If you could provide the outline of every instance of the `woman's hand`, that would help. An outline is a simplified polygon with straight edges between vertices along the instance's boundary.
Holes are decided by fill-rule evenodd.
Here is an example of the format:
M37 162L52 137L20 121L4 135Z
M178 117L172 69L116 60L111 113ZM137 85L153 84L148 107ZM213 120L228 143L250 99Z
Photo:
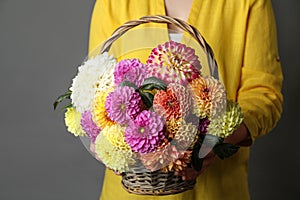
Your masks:
M250 146L252 144L252 140L249 133L248 129L244 123L242 123L237 130L232 133L234 134L232 134L226 138L224 140L225 143L228 143L240 146Z
M193 180L195 179L202 173L212 164L213 164L216 158L216 156L212 151L204 158L203 159L202 167L200 171L196 171L195 169L191 168L187 168L183 171L179 172L175 172L175 175L182 176L182 179L185 180Z
M192 180L197 178L201 173L205 172L210 165L213 164L216 158L216 155L211 151L203 160L203 162L202 167L200 171L196 171L195 169L191 168L187 168L183 171L179 172L175 172L175 175L182 176L182 179L185 180ZM245 124L243 122L238 129L231 135L224 140L225 143L229 143L242 146L250 146L252 143L249 132Z

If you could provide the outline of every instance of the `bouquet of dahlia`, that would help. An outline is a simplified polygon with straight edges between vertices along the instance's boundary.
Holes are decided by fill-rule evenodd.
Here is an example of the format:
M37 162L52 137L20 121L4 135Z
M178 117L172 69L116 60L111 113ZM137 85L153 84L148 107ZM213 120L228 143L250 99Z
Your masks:
M201 64L193 49L177 42L169 41L154 48L151 52L146 63L142 63L136 58L122 60L117 62L115 58L107 53L102 54L89 59L78 68L78 73L73 80L70 90L55 101L54 106L66 98L71 98L71 104L66 106L65 121L68 131L77 136L88 137L94 147L94 156L109 168L122 173L130 171L132 167L139 165L146 170L168 172L180 171L192 166L200 171L199 161L201 161L201 148L204 144L210 147L222 159L233 154L238 148L232 145L222 143L223 139L231 134L242 122L243 117L240 106L236 103L227 99L224 87L220 81L210 76L202 76L201 71Z

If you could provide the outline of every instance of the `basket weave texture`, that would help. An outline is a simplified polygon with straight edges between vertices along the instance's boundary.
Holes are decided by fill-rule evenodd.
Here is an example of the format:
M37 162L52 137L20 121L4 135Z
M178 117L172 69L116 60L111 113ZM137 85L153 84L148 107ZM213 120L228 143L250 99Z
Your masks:
M132 172L127 172L122 175L122 184L124 189L130 193L136 194L153 195L166 195L180 193L193 188L196 182L195 180L184 180L179 176L175 176L173 172L165 173L159 170L154 172L142 172L137 169L133 169Z

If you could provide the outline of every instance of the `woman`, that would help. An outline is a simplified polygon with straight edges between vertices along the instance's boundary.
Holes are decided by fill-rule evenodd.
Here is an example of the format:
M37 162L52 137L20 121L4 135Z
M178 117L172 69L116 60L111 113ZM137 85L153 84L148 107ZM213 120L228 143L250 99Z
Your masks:
M194 189L180 194L165 196L143 196L128 194L122 187L120 183L121 178L115 175L112 171L108 170L106 172L101 199L106 200L123 199L138 200L142 199L187 200L199 199L203 200L228 199L250 199L247 176L249 153L249 147L255 139L271 131L279 119L282 111L282 99L281 88L283 79L278 54L275 22L272 7L270 0L245 0L241 1L209 0L127 0L98 0L95 4L91 22L89 51L90 52L110 36L115 29L127 21L139 18L146 15L167 15L185 20L198 29L212 48L219 68L219 73L226 89L228 98L237 101L241 106L244 113L244 121L240 127L226 142L242 146L234 156L221 161L212 154L208 155L204 161L203 168L199 173L190 168L180 174L186 179L198 178ZM169 25L170 30L177 28Z

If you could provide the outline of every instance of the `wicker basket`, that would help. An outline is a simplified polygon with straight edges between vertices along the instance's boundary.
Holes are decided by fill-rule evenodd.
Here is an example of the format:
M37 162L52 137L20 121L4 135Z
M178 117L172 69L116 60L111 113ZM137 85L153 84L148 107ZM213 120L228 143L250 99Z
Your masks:
M122 184L124 189L130 193L142 195L166 195L180 193L193 188L197 180L184 180L179 176L175 176L173 172L164 173L160 170L152 172L145 172L144 168L142 169L138 167L133 168L131 172L127 172L122 174ZM156 15L154 16L146 16L139 19L130 21L124 24L115 30L113 34L105 41L101 47L100 53L108 52L112 44L121 36L129 30L139 25L151 22L158 23L163 23L172 24L176 26L190 34L199 44L203 50L207 57L208 65L210 69L211 74L216 78L218 78L217 66L212 50L205 40L201 35L197 29L183 21L179 19L174 18L167 16Z
M154 172L144 172L138 168L133 168L131 172L123 173L122 178L122 184L124 189L130 193L136 194L151 195L166 195L180 193L193 188L197 180L184 180L179 176L175 176L173 172L165 173L159 170Z

